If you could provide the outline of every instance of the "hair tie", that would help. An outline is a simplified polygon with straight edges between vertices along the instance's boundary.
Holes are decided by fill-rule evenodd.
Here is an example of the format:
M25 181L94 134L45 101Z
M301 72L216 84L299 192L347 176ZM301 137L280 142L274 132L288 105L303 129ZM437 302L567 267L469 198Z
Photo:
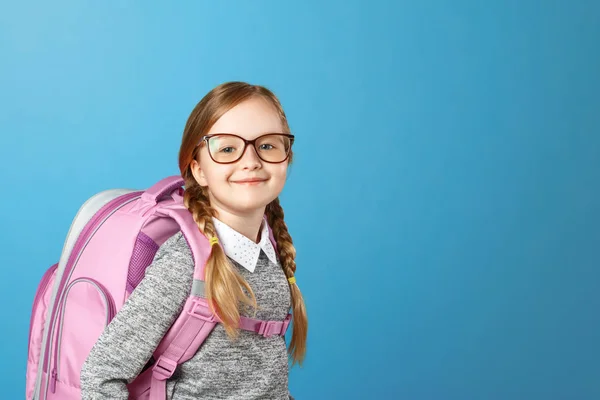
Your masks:
M213 245L218 243L219 241L218 237L216 236L214 236L209 239L209 241L211 246L213 246Z
M296 282L296 280L295 276L291 276L293 277L288 278L288 280L290 284L295 284Z

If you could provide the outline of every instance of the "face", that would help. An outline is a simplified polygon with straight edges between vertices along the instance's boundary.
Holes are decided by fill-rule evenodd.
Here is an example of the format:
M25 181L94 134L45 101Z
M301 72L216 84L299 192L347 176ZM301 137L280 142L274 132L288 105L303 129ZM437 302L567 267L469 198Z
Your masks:
M278 164L265 162L259 158L253 146L247 145L241 159L231 164L220 164L213 161L209 154L206 142L202 142L197 160L193 160L191 166L195 178L200 185L208 188L210 203L218 212L223 211L241 216L255 214L264 214L265 206L278 197L284 186L287 172L288 160ZM244 101L224 114L211 128L207 134L224 133L236 134L247 140L251 140L265 133L283 133L283 127L275 108L264 99L260 98L255 98ZM258 177L260 182L246 183L242 181Z

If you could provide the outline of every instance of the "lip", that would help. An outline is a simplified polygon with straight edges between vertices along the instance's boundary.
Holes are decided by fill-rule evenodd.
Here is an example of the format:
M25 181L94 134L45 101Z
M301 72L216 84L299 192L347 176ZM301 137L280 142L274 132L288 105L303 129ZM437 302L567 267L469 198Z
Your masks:
M267 179L254 178L251 178L249 179L240 180L236 181L232 181L233 183L244 184L258 184L266 181Z

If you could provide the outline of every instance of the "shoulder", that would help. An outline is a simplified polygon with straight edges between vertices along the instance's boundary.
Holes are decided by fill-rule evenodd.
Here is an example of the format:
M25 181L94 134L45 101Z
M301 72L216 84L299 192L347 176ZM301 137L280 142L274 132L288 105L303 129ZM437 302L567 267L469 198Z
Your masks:
M165 240L162 245L159 246L157 253L173 253L182 252L191 254L189 247L185 238L181 231L179 231L173 235Z
M161 245L159 247L156 253L152 264L150 267L167 271L173 273L193 270L194 266L193 256L185 238L180 231L170 237Z

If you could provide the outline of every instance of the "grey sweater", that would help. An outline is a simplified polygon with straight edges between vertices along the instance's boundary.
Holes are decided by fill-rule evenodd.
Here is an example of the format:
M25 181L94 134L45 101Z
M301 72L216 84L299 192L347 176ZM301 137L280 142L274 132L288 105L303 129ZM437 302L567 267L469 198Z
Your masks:
M152 264L148 267L144 278L108 326L92 349L81 370L82 400L119 399L127 400L129 395L126 385L136 377L147 363L162 338L181 311L190 292L194 267L191 251L181 233L177 233L160 247ZM230 340L221 324L217 324L195 356L178 367L174 375L167 383L167 398L173 400L192 399L294 399L288 393L288 359L285 339L280 336L264 337L255 333L241 330L239 338L235 342ZM254 291L259 308L255 318L266 320L284 320L289 310L291 300L288 283L281 267L271 262L262 250L256 268L252 273L230 259L239 272L247 281ZM252 317L243 310L242 315Z

